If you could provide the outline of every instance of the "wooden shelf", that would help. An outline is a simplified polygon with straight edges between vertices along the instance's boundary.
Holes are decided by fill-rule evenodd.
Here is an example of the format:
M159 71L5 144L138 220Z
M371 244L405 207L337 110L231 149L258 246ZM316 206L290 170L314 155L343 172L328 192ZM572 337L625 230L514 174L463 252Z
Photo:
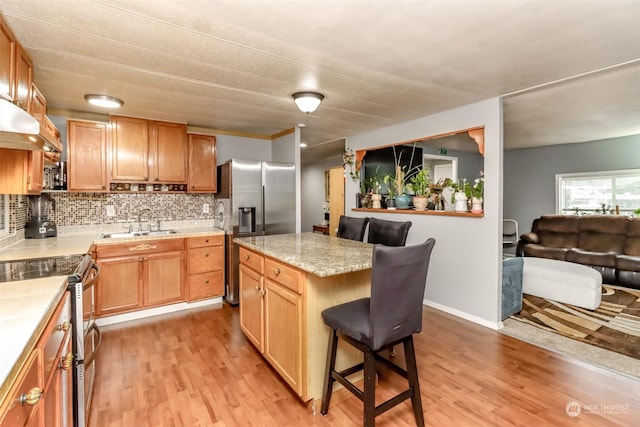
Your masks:
M449 211L439 211L433 210L417 211L414 209L397 209L393 210L385 209L352 208L351 211L362 212L383 213L400 214L423 215L447 216L477 218L481 218L484 217L484 213L459 212Z

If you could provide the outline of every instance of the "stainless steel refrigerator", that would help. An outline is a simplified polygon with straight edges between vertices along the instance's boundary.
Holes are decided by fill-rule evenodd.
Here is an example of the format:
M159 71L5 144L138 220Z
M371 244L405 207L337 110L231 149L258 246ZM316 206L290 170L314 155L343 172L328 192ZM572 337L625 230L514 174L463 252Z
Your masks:
M228 198L230 202L231 224L226 239L226 254L225 259L226 269L225 300L234 306L239 303L239 247L233 244L233 238L238 237L294 233L296 229L295 200L295 164L235 159L231 159L218 167L218 198Z

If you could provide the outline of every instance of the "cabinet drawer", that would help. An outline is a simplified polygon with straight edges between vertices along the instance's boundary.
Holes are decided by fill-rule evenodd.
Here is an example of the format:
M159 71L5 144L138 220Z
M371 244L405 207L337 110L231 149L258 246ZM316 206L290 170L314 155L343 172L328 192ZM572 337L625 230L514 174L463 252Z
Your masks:
M240 263L246 265L257 272L261 274L263 273L264 261L264 257L246 249L240 246L239 251Z
M140 254L171 251L179 251L184 249L184 238L169 238L171 239L153 240L146 240L144 239L136 240L124 243L112 244L103 244L97 245L96 249L97 257L99 258L123 256L130 256Z
M210 236L206 236L192 237L188 238L188 244L189 248L193 248L209 246L214 246L223 245L224 241L224 235L214 235Z
M287 265L276 262L270 259L265 259L265 268L264 273L265 277L270 279L300 294L302 291L302 281L301 272Z
M214 296L222 296L224 293L224 289L223 270L215 271L190 275L189 280L190 295L189 296L190 300L213 297Z
M71 305L69 292L66 292L64 298L59 305L55 313L47 327L41 339L42 340L38 346L43 349L43 354L44 380L47 382L52 369L55 368L57 357L66 334L70 334L71 322Z
M19 377L20 382L15 386L7 397L10 401L7 413L4 419L0 419L0 424L7 427L33 425L42 425L39 421L29 424L36 417L41 418L43 412L40 403L42 395L43 387L42 381L39 376L40 351L33 351L24 367L25 376ZM27 403L27 398L33 399ZM40 397L37 396L40 391Z
M222 270L224 265L224 251L222 246L215 246L213 247L206 247L191 249L189 251L189 274L194 274L217 270Z

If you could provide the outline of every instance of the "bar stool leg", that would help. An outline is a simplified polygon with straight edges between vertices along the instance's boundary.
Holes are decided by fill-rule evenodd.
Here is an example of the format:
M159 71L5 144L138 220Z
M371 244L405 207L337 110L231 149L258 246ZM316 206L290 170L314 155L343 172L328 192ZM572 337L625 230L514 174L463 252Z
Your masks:
M332 393L333 383L334 383L333 372L335 368L335 364L337 349L338 337L335 329L332 329L329 338L329 345L327 355L323 393L322 397L321 414L326 415L327 414Z
M376 366L375 355L368 347L364 352L364 427L373 427L375 424L375 392Z
M411 335L408 339L404 341L404 349L406 362L409 386L412 390L412 394L411 399L417 427L424 427L424 417L422 407L417 367L414 347L413 338Z

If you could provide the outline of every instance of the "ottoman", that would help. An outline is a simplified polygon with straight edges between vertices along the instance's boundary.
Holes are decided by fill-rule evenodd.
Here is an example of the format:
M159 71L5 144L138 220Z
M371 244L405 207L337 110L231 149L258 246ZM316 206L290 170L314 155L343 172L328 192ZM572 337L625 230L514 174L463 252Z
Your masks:
M602 275L594 269L580 264L543 258L525 257L523 269L523 293L588 309L593 310L599 307L601 298Z

